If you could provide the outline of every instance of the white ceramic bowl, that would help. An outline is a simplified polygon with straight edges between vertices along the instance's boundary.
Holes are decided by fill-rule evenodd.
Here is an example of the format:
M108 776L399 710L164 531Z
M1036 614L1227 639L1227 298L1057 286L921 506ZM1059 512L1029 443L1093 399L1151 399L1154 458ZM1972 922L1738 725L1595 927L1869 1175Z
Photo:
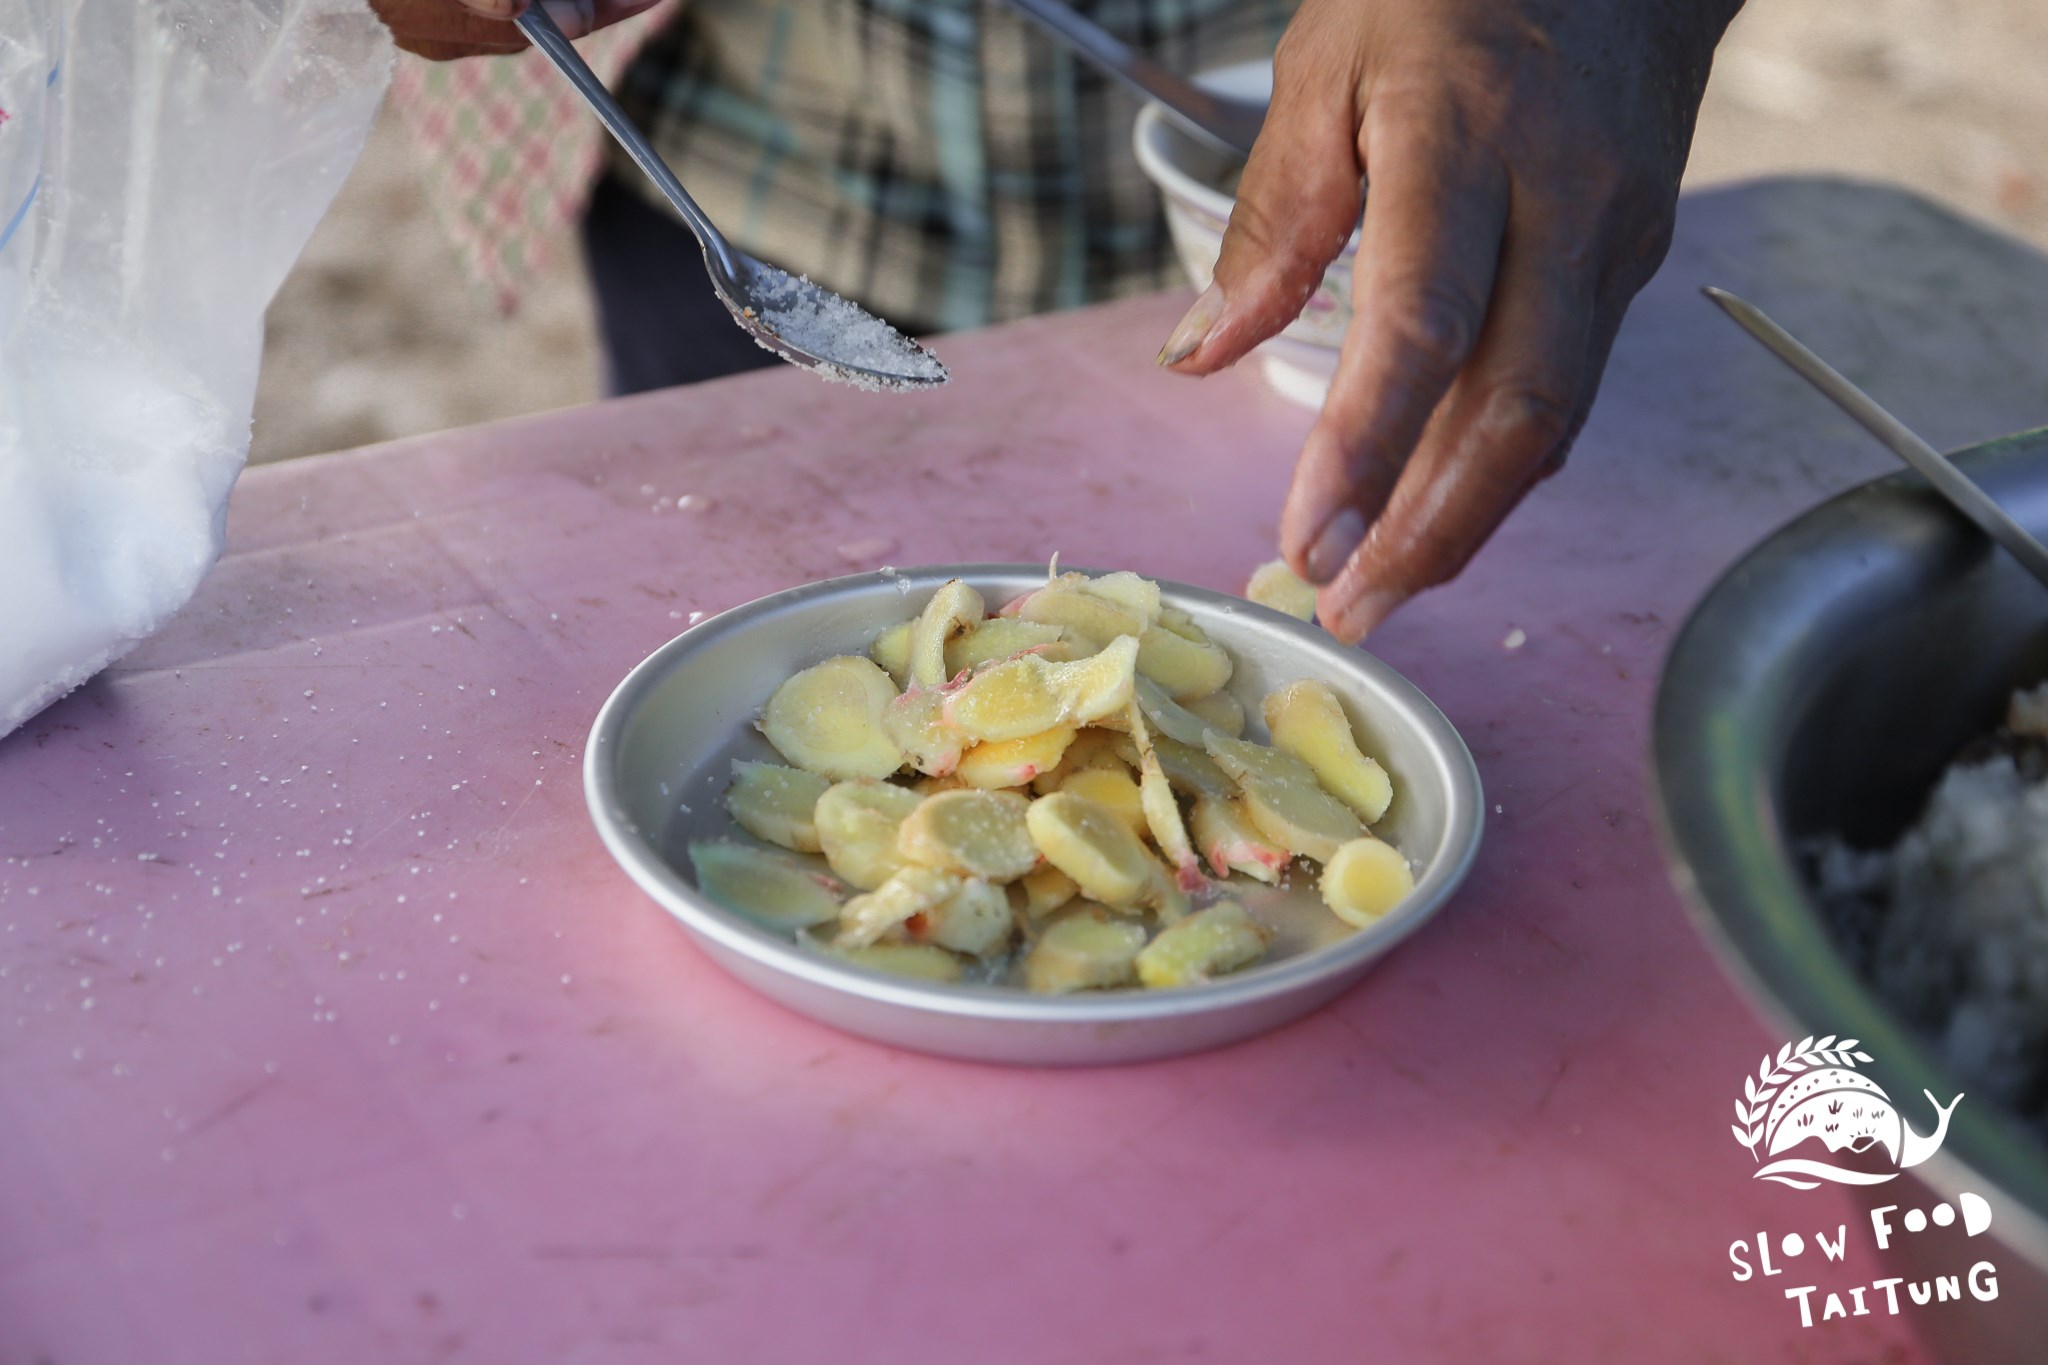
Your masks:
M1176 252L1196 289L1209 285L1234 200L1224 187L1241 163L1186 134L1154 103L1147 103L1140 113L1134 131L1135 152L1143 170L1160 188ZM1281 394L1309 406L1320 406L1328 390L1344 334L1352 317L1351 280L1358 239L1356 231L1294 323L1256 350L1265 376ZM1258 59L1198 75L1198 83L1224 94L1263 101L1270 97L1272 77L1271 61Z

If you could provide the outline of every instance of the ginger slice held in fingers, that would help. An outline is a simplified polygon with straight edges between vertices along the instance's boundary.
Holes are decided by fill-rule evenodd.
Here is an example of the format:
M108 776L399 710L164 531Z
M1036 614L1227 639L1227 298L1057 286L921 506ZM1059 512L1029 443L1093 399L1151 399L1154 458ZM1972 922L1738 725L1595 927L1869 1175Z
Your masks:
M1316 589L1295 575L1284 560L1277 559L1258 566L1251 575L1244 594L1247 600L1294 617L1305 622L1313 620L1316 604Z
M1383 917L1411 893L1414 886L1413 874L1406 859L1391 845L1368 834L1340 846L1326 862L1318 887L1326 904L1340 918L1357 927L1366 927Z
M1136 957L1135 966L1141 983L1150 988L1164 988L1201 983L1258 961L1265 954L1272 932L1258 922L1239 903L1225 899L1192 914L1160 932Z
M1039 854L1027 822L1029 799L1011 792L969 789L941 793L926 799L899 825L897 847L907 861L963 876L998 882L1014 881L1039 864Z
M1359 837L1363 830L1355 814L1342 802L1324 792L1308 765L1291 754L1246 741L1233 739L1210 731L1207 752L1237 783L1251 822L1269 839L1292 852L1324 863L1343 842Z
M788 853L729 841L697 841L687 846L699 891L709 899L770 929L786 932L831 922L839 917L842 886L814 866Z
M1316 680L1299 680L1266 696L1262 710L1275 747L1302 760L1312 769L1323 788L1347 804L1366 825L1374 824L1383 816L1392 798L1392 782L1382 765L1361 751L1341 703L1328 685Z
M822 851L832 871L852 885L868 891L877 888L905 864L897 839L900 824L925 800L917 793L873 778L837 783L819 797L812 811Z
M733 780L725 795L727 811L741 827L754 836L796 852L813 853L821 851L814 816L816 802L831 784L825 778L801 770L770 763L736 760L732 764Z
M1048 926L1031 947L1023 963L1026 988L1036 993L1059 994L1129 985L1135 978L1135 961L1147 938L1143 926L1098 907L1081 906L1067 912Z
M898 692L887 674L869 658L843 654L801 671L782 683L769 698L758 724L762 734L792 765L834 780L886 777L904 765L903 751L884 733L883 718Z

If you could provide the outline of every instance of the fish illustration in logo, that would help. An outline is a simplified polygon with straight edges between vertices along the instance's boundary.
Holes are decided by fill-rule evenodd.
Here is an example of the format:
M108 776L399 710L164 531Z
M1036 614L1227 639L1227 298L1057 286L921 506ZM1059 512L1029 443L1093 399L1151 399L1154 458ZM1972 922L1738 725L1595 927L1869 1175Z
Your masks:
M1869 1054L1857 1050L1857 1040L1830 1036L1785 1045L1774 1058L1767 1053L1755 1076L1745 1078L1744 1100L1737 1100L1734 1136L1762 1163L1753 1175L1802 1189L1818 1188L1819 1182L1868 1185L1885 1182L1932 1157L1942 1144L1958 1095L1945 1106L1924 1091L1937 1116L1933 1134L1925 1136L1910 1127L1878 1083L1854 1069L1857 1063L1871 1061ZM1807 1155L1780 1155L1816 1141L1834 1161Z

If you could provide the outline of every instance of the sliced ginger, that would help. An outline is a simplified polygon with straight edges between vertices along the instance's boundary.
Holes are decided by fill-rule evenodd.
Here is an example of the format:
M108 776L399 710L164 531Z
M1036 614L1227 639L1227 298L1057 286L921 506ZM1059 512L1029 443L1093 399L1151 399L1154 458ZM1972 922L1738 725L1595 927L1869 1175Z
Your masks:
M903 621L890 627L875 638L869 649L869 658L888 673L899 690L907 685L909 680L911 637L916 621Z
M1220 690L1202 697L1184 699L1177 704L1208 728L1217 730L1233 738L1242 736L1246 720L1244 707L1234 694Z
M770 929L787 932L834 921L840 914L840 897L845 889L813 865L785 852L729 841L698 841L688 845L688 855L695 871L698 890L709 899Z
M1063 726L1087 724L1122 709L1131 697L1135 671L1136 639L1120 638L1092 657L1069 663L1052 663L1030 653L986 669L947 696L943 714L946 722L981 742L1015 739Z
M1204 748L1186 745L1156 733L1153 737L1154 752L1170 783L1181 792L1195 798L1207 797L1224 800L1235 799L1238 794L1237 784L1215 761Z
M1193 640L1161 624L1146 630L1140 638L1137 668L1140 673L1155 682L1176 698L1195 698L1215 693L1228 683L1235 667L1227 652L1210 642Z
M1368 834L1341 845L1325 865L1318 887L1328 907L1344 921L1362 929L1377 921L1407 897L1414 887L1413 874L1405 858L1391 845Z
M991 662L1002 662L1027 651L1043 651L1063 638L1061 627L1013 617L996 616L987 618L946 644L944 653L945 665L950 677Z
M897 840L899 825L925 800L918 793L871 778L837 783L818 798L813 813L821 848L832 870L851 885L868 891L877 888L905 864Z
M726 808L737 824L754 836L796 852L815 853L821 850L814 817L816 802L831 783L815 774L770 763L735 760L732 765L733 781L726 793Z
M1165 988L1200 983L1251 964L1263 956L1273 935L1236 901L1223 900L1190 915L1162 931L1136 955L1135 966L1141 983L1150 988Z
M936 688L949 679L945 653L948 642L956 635L979 624L985 616L985 607L981 595L958 578L941 585L914 623L909 642L908 655L909 684L915 688Z
M886 672L867 657L849 655L833 657L796 674L777 687L765 706L758 726L766 738L792 765L833 780L888 777L904 764L903 752L883 731L883 718L898 692Z
M993 790L1024 786L1059 766L1078 732L1075 727L1063 726L1019 738L975 745L959 759L956 774L969 786Z
M1044 863L1014 883L1023 897L1022 909L1027 918L1035 921L1041 919L1072 901L1080 894L1078 884L1057 867L1049 863Z
M1006 883L1022 876L1039 863L1039 853L1027 823L1028 799L1015 793L964 789L927 797L903 821L897 831L897 849L907 861L958 875Z
M1106 595L1092 590L1089 581L1077 573L1055 579L1016 603L1016 613L1021 619L1059 627L1101 649L1122 636L1138 637L1151 623L1144 613L1117 594Z
M885 734L914 769L927 776L942 777L954 771L971 741L960 731L945 721L944 710L947 694L943 688L915 688L895 698L884 712L882 727Z
M1363 830L1351 809L1323 790L1309 766L1291 754L1246 741L1233 739L1211 731L1208 737L1208 753L1238 783L1250 821L1269 839L1292 852L1320 862L1327 861L1341 844L1358 837Z
M1145 721L1135 700L1127 711L1132 737L1140 752L1140 798L1147 825L1155 843L1174 870L1178 888L1184 892L1198 891L1206 884L1174 792L1157 759Z
M988 957L1007 949L1016 924L1008 897L1002 888L980 879L969 879L943 901L910 919L905 926L914 942L931 944L976 957Z
M1143 717L1157 733L1195 748L1204 748L1206 734L1212 727L1191 711L1173 699L1162 686L1151 678L1141 675L1134 681L1134 698Z
M1349 806L1366 825L1374 824L1383 816L1392 798L1392 781L1379 763L1361 752L1340 701L1324 682L1303 679L1274 692L1264 700L1263 713L1275 747L1302 760L1312 769L1324 788Z
M1241 798L1220 799L1202 796L1195 801L1189 819L1190 832L1196 846L1206 857L1216 877L1225 879L1233 872L1241 872L1265 884L1275 884L1291 858L1290 852L1267 839L1246 813Z
M1143 838L1150 828L1139 783L1130 776L1128 769L1119 761L1115 768L1105 767L1085 768L1072 773L1055 789L1071 793L1097 803L1114 814L1137 836Z
M846 949L827 949L835 956L852 965L894 976L941 983L957 983L962 977L961 963L954 954L934 945L918 943L876 943L862 947Z
M1146 940L1146 930L1137 922L1117 916L1100 907L1081 906L1054 921L1033 944L1024 964L1025 985L1033 992L1059 995L1081 990L1110 988L1129 984L1135 979L1135 961Z
M1275 560L1259 565L1251 575L1244 596L1249 600L1306 622L1313 619L1316 606L1316 590L1296 575L1284 560Z
M903 927L911 919L934 909L963 887L964 879L926 867L907 865L900 868L874 890L850 899L839 911L840 929L833 946L844 948L864 947Z
M1064 790L1034 801L1027 812L1027 827L1040 854L1074 880L1085 896L1111 906L1133 906L1142 900L1154 879L1155 865L1137 836L1113 811Z

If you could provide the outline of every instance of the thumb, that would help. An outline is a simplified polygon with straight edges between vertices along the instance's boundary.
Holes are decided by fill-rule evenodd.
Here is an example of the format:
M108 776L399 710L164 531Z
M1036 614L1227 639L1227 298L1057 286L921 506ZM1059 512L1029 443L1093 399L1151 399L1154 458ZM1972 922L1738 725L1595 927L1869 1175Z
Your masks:
M1275 58L1275 90L1266 120L1242 175L1212 281L1169 338L1159 357L1160 364L1185 374L1203 375L1227 366L1295 320L1358 224L1362 199L1353 80L1327 69L1327 59L1296 57L1299 44L1283 43Z

